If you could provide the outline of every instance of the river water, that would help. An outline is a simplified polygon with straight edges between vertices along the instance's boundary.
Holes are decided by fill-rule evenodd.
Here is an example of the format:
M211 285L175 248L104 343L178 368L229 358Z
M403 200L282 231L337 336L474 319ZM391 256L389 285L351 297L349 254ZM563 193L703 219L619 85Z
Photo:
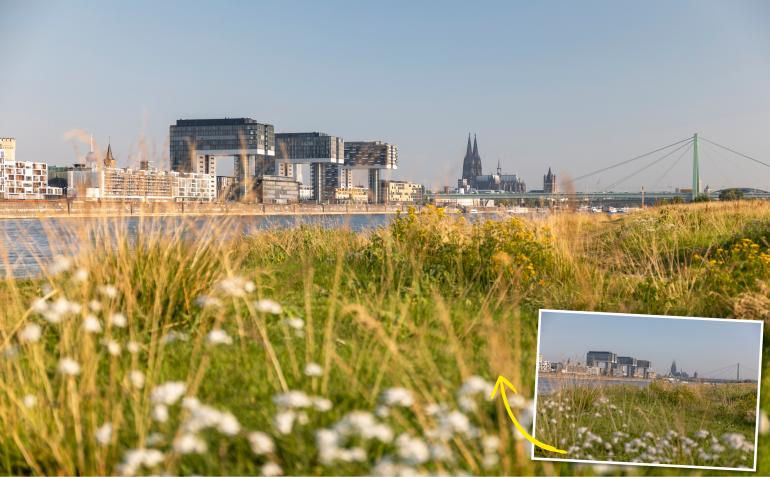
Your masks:
M542 395L556 392L565 387L585 386L592 387L601 387L617 385L625 385L639 387L645 387L650 384L651 380L631 379L582 379L558 378L541 375L538 376L538 394Z
M125 234L129 239L135 237L138 229L149 227L159 230L172 230L180 225L184 227L183 235L192 239L207 231L227 229L227 233L247 235L260 230L290 228L305 224L332 228L346 227L356 232L386 225L396 216L392 214L341 214L337 215L286 215L264 216L221 216L187 217L172 216L145 218L136 217L91 219L85 218L7 219L0 220L0 273L6 274L8 270L16 278L38 275L41 269L54 255L72 253L83 239L83 232L97 224L103 231L107 227L117 235ZM214 220L226 225L220 228L211 227Z

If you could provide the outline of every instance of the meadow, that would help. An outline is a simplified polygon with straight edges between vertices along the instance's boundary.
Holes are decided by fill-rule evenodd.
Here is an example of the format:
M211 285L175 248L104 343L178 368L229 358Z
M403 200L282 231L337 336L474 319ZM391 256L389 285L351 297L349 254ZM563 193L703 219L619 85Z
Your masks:
M512 219L470 222L435 209L401 215L387 227L368 232L312 227L263 231L246 236L230 232L227 218L211 218L192 241L180 228L158 227L148 218L130 239L117 221L95 220L82 230L78 250L62 247L39 279L14 279L8 270L0 286L0 472L7 474L114 474L411 475L419 473L594 475L598 473L705 475L703 470L614 467L530 460L530 446L513 427L500 400L487 399L498 374L506 376L520 393L508 395L514 412L526 429L532 426L538 308L766 319L770 309L770 204L744 201L730 203L665 206L618 218L564 212L534 220ZM770 474L770 441L763 434L759 444L758 473ZM0 243L0 259L10 268L9 258ZM54 230L48 242L58 243Z
M654 381L648 386L643 388L625 385L593 387L569 385L557 392L538 397L536 426L538 438L547 442L554 442L567 451L567 455L556 455L536 448L536 456L584 460L738 468L753 468L757 386L750 384L685 384Z

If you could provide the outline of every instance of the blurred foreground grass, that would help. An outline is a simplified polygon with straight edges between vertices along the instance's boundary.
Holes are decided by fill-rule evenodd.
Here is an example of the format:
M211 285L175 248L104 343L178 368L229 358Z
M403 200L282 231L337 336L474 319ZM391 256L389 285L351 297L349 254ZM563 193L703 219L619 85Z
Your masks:
M83 231L78 250L63 250L39 280L6 280L0 283L0 374L0 472L10 474L355 474L396 474L433 473L587 475L608 470L597 466L531 461L529 446L513 429L500 402L486 400L497 374L507 376L522 394L510 400L522 424L531 427L538 308L548 308L764 319L770 309L770 205L758 202L663 207L617 219L576 214L556 214L533 222L516 219L470 223L434 210L403 216L387 228L365 233L307 227L235 237L226 218L210 220L192 240L179 230L142 222L130 240L114 221L97 221ZM704 474L694 469L613 468L609 473L660 474ZM759 448L759 474L770 474L770 442L762 437ZM49 241L56 245L56 231L50 231Z

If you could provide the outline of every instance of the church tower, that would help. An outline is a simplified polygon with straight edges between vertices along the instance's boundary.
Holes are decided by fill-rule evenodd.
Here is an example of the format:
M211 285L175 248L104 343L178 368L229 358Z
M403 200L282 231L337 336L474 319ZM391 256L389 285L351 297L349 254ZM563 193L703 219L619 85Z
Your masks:
M113 155L111 149L111 144L108 143L108 147L104 160L104 166L107 168L114 168L116 165L116 160Z
M469 132L468 138L466 152L463 162L462 179L464 179L468 184L473 185L475 181L475 176L473 173L474 162L473 161L473 156L470 133Z

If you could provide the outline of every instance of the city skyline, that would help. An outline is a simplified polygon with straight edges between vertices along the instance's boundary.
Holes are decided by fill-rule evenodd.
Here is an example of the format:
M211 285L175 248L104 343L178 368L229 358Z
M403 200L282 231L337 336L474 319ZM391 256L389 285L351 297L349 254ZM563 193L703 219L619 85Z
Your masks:
M498 162L535 189L548 166L563 180L633 156L698 132L759 159L770 158L764 128L770 121L770 94L762 80L770 75L770 6L765 2L743 2L727 6L717 2L654 2L641 6L592 1L555 6L519 3L489 3L467 12L467 5L312 3L261 5L237 2L186 9L177 2L124 4L15 2L2 3L6 41L0 47L7 73L0 77L0 135L18 138L20 158L67 166L75 160L70 130L93 132L103 150L109 136L120 166L132 165L143 137L157 166L167 154L168 125L183 117L250 117L276 126L276 132L324 131L347 140L384 140L398 145L402 162L393 178L420 181L433 188L457 184L468 131L475 131L483 148L483 174L493 173ZM769 189L767 168L705 149L700 164L704 186L748 186ZM682 159L656 188L689 187L688 161ZM618 187L633 191L642 183L651 191L661 171L654 169ZM628 173L623 171L573 188L595 190ZM387 34L389 26L398 24L401 35ZM259 32L250 27L256 17L261 20ZM222 25L204 30L201 25Z
M685 371L692 376L696 371L700 377L730 377L726 376L706 376L708 372L736 363L741 363L741 379L758 379L758 363L761 351L761 323L750 321L693 319L689 318L551 311L542 310L539 333L540 353L545 360L564 362L568 359L585 363L587 351L605 351L650 361L652 370L661 375L668 375L672 362L676 360L678 371Z

